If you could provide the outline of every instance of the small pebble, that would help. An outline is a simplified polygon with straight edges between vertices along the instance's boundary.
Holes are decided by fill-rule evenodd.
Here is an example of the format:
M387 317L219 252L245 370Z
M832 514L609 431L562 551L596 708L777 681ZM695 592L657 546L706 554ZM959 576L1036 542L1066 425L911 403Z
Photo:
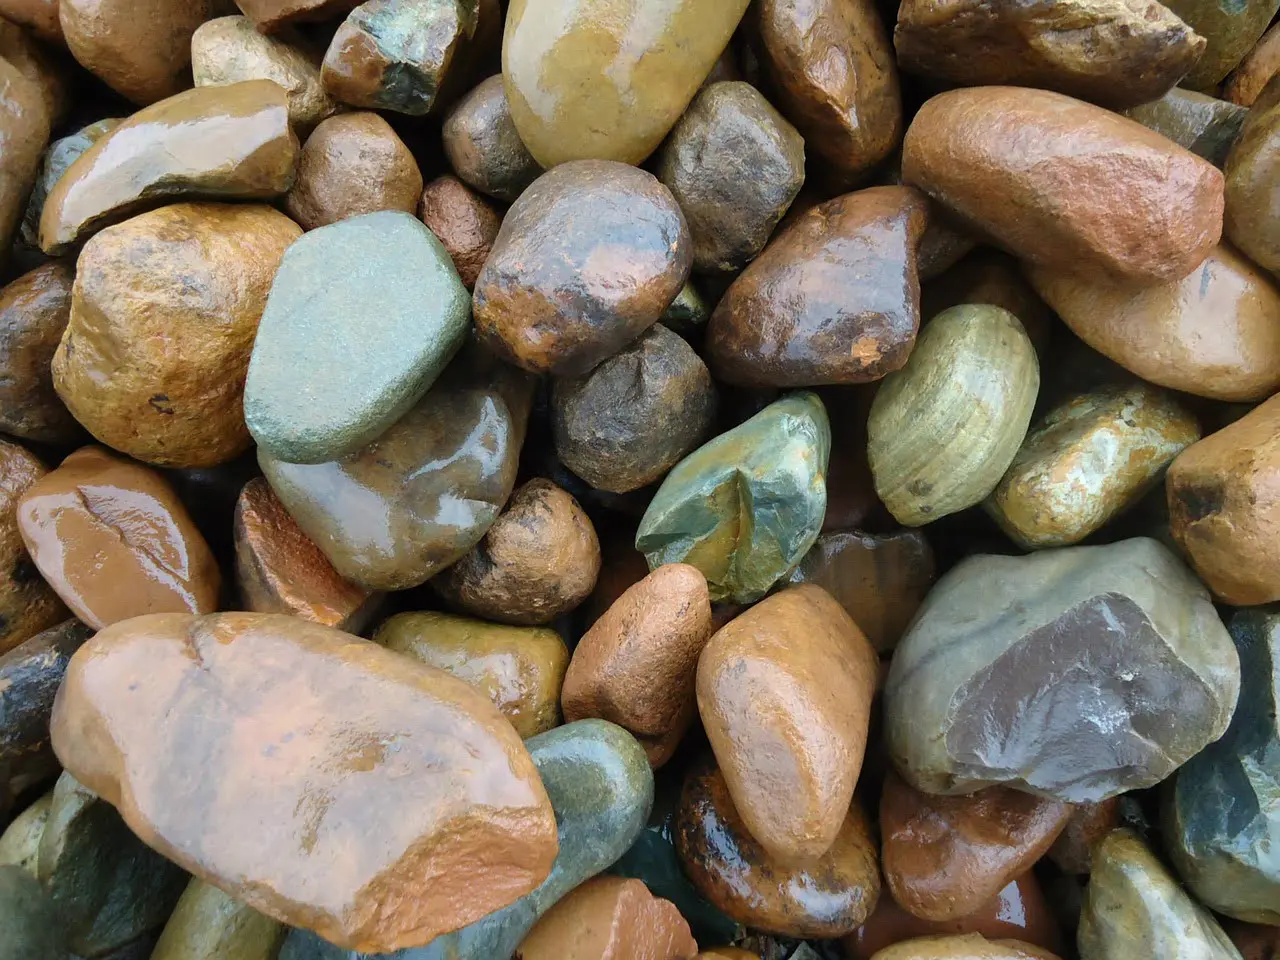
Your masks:
M529 153L512 120L501 74L487 78L462 97L444 119L442 134L444 151L454 172L471 187L498 200L512 202L543 173L543 169Z
M469 291L473 289L480 272L491 251L501 226L502 214L488 201L451 174L437 178L426 185L421 195L418 212L423 222L438 238L449 254L464 285Z

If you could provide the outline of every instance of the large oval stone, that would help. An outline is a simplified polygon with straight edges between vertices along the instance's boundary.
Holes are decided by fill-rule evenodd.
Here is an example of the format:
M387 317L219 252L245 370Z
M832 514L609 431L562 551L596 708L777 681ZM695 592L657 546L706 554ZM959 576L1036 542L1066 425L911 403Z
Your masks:
M74 656L54 709L51 736L60 761L84 783L118 808L133 832L181 866L281 922L306 926L345 946L379 951L419 945L513 902L546 878L557 851L554 819L548 797L517 734L487 698L460 680L337 630L286 616L242 613L207 616L161 615L135 619L102 631Z
M44 579L29 553L29 548L21 531L20 511L22 500L48 473L44 465L24 447L0 439L0 653L6 652L65 619L65 609L57 594Z
M56 394L50 365L70 317L74 268L60 261L40 266L0 289L0 430L11 435L35 441L59 444L72 443L83 436L83 430Z
M258 912L219 889L198 879L192 879L179 899L151 955L151 960L274 960L288 930L279 922Z
M1250 111L1227 158L1224 172L1226 176L1224 226L1225 236L1256 263L1274 274L1280 267L1280 230L1268 213L1280 188L1280 82L1268 85Z

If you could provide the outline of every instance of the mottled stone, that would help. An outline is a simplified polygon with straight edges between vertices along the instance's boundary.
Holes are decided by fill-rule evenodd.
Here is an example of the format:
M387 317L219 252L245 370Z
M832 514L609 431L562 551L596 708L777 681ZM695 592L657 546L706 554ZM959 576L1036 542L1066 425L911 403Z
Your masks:
M1235 704L1240 681L1239 660L1204 588L1169 550L1152 539L1138 538L1103 546L1059 548L1019 557L973 556L956 566L933 588L895 652L885 692L887 742L894 762L910 783L928 793L958 794L1001 783L1070 802L1096 801L1157 783L1225 731Z
M1260 0L1222 5L1214 0L1168 0L1167 7L1207 40L1205 52L1181 82L1183 86L1193 89L1206 90L1215 86L1242 61L1265 31L1280 6L1279 0Z
M830 426L821 400L813 393L797 393L769 405L754 417L703 445L682 460L667 476L642 518L636 537L636 548L646 555L651 570L667 563L689 563L705 574L713 602L728 599L744 604L759 599L803 557L819 535L826 506L825 473L830 450Z
M212 553L171 486L154 470L116 457L97 447L85 447L66 458L59 467L26 489L17 506L17 525L38 571L79 619L96 629L143 614L173 612L209 613L216 609L221 578Z
M692 281L688 281L661 317L660 323L690 342L700 342L702 333L710 317L711 308Z
M38 882L25 871L15 866L0 866L0 925L5 933L5 957L14 960L62 960L67 954L65 939L65 922Z
M20 224L27 201L40 169L41 156L48 142L51 130L51 121L39 87L6 59L0 58L0 161L0 226L0 263L7 261L9 249Z
M1125 110L1124 115L1165 136L1221 169L1247 115L1247 110L1233 103L1193 91L1175 87L1159 99Z
M38 267L7 285L0 292L0 430L17 437L55 444L72 443L83 436L83 430L56 394L50 365L70 317L74 268L67 263L55 262Z
M19 511L22 500L47 474L46 468L34 455L19 445L0 440L0 655L5 653L66 618L66 609L36 568L24 542Z
M263 33L274 33L289 24L324 20L347 13L358 4L359 0L235 0L236 4L244 14L251 18Z
M1263 35L1227 79L1223 86L1223 99L1247 108L1252 106L1267 84L1280 68L1280 30L1273 25Z
M1273 222L1269 212L1280 189L1280 80L1266 89L1249 112L1239 136L1226 161L1226 199L1224 230L1226 237L1258 265L1274 273L1280 269L1280 230Z
M114 118L107 118L86 126L74 133L51 142L44 154L35 183L31 190L21 225L20 237L22 244L38 250L40 221L47 197L71 165L96 142L120 124L122 120Z
M510 208L475 286L473 310L476 329L483 342L501 358L536 373L581 376L640 335L658 320L683 286L691 269L692 247L686 222L670 192L650 174L610 160L567 163L540 177Z
M193 878L179 899L151 955L151 960L274 960L287 931L281 923L262 914L211 885Z
M493 205L454 176L446 174L426 184L419 202L418 213L423 222L439 239L449 254L465 287L469 290L473 289L480 272L491 251L501 226L502 216Z
M977 933L962 935L918 938L888 947L876 953L871 960L1058 960L1057 955L1030 944L1015 940L1001 940L989 941Z
M58 9L60 0L0 0L0 15L13 22L30 29L32 33L50 44L63 44L63 38Z
M14 818L0 835L0 868L19 867L33 878L37 878L37 868L39 843L48 819L53 797L51 790L33 802Z
M1048 856L1063 872L1076 875L1088 874L1092 868L1094 848L1120 823L1120 802L1118 797L1099 802L1079 804L1075 806L1066 826L1049 851Z
M290 128L286 91L270 80L254 80L225 86L203 87L181 93L139 111L104 136L75 160L50 192L43 209L40 226L40 247L51 256L63 254L98 230L154 206L181 198L271 199L285 193L293 183L299 143Z
M458 177L474 189L503 201L512 202L544 171L524 145L511 117L501 74L488 78L462 97L445 118L442 130L443 148L451 167Z
M1053 92L1011 87L978 87L950 91L930 99L914 118L903 144L902 177L1014 254L1033 264L1148 281L1184 278L1208 254L1221 235L1223 175L1209 163L1137 123L1096 106Z
M446 250L417 219L404 212L384 211L344 220L306 234L289 248L280 264L250 360L244 400L246 421L262 455L292 463L318 464L351 455L384 434L421 400L462 344L468 330L468 297ZM306 389L299 390L298 374L305 376Z

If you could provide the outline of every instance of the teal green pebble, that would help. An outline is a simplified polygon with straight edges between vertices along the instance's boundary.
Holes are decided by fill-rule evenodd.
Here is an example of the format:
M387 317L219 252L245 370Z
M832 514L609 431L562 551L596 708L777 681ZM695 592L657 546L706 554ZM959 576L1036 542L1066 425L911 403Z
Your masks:
M1220 913L1257 924L1280 925L1280 729L1277 724L1277 711L1280 706L1280 606L1238 611L1228 625L1241 661L1242 683L1236 711L1226 735L1204 749L1179 770L1166 789L1164 810L1166 846L1183 880L1203 903Z
M383 960L492 960L510 957L539 918L571 890L607 868L631 846L644 827L653 803L654 781L644 750L626 730L606 721L590 719L567 724L525 741L556 813L560 850L549 877L534 891L507 907L427 945L377 957ZM284 944L278 960L365 960L369 956L335 947L307 930L293 930Z
M5 960L64 960L66 952L63 936L63 927L53 905L34 878L24 870L15 866L2 866L0 870L0 959Z
M651 502L639 526L635 545L653 569L667 563L688 563L706 576L712 600L749 603L759 599L804 556L819 534L827 508L826 475L831 443L830 425L822 401L812 392L799 392L775 402L744 423L701 446L672 469Z
M381 211L327 225L303 235L287 249L274 281L253 348L245 388L245 419L258 447L277 460L292 463L321 463L341 458L364 447L391 426L423 396L462 344L470 323L470 298L445 248L417 218L400 211Z

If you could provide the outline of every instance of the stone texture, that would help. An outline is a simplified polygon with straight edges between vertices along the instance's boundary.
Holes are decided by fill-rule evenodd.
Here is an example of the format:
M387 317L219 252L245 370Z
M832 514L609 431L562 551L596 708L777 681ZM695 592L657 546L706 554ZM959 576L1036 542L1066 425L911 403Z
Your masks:
M67 610L36 568L24 542L19 514L22 498L47 475L46 468L35 456L21 446L0 439L0 655L65 619Z
M1267 30L1227 79L1223 86L1223 99L1244 107L1250 107L1280 67L1280 31L1273 26Z
M206 467L232 460L252 445L244 414L245 377L259 325L281 257L302 231L280 212L261 204L180 203L147 212L95 235L78 256L69 321L52 362L53 381L59 397L96 439L137 459L160 466Z
M656 148L687 107L732 36L747 7L747 0L684 0L660 5L638 4L628 0L594 0L586 4L561 5L557 0L513 0L508 10L503 48L503 76L512 119L532 155L546 168L571 160L600 159L638 165Z
M873 402L868 422L868 456L878 497L901 524L917 527L979 503L994 490L1023 443L1041 382L1035 349L1017 317L1002 308L988 305L961 305L942 312L924 329L903 369L887 376Z
M706 365L690 345L662 324L655 324L637 339L580 379L559 378L554 382L551 413L556 455L567 468L596 488L619 494L636 490L658 480L709 435L717 410L717 392Z
M524 145L512 119L501 73L488 78L464 95L445 117L442 130L443 148L450 165L459 178L478 191L503 201L512 202L544 171Z
M851 932L863 923L874 908L881 891L877 851L870 824L858 803L849 807L833 845L817 859L788 863L772 858L753 837L735 810L723 777L712 767L695 768L686 780L674 832L684 871L699 891L732 918L759 931L789 937L837 937Z
M272 81L256 80L224 86L204 87L187 91L139 111L89 147L71 166L50 192L40 222L40 247L51 256L65 253L100 229L151 207L178 199L270 199L286 192L293 183L299 142L290 129L286 92Z
M1259 0L1250 3L1221 5L1210 0L1169 0L1167 7L1207 40L1205 52L1182 81L1182 85L1191 89L1206 90L1216 85L1241 62L1262 35L1280 7L1280 0Z
M490 255L476 283L473 303L474 323L482 341L501 358L536 373L581 376L639 336L659 319L688 277L693 251L686 222L669 191L649 173L612 161L583 161L565 164L537 179L508 211Z
M64 263L47 263L25 274L0 290L0 430L7 434L34 441L58 444L74 442L84 434L82 429L55 393L50 365L70 316L74 267Z
M0 57L0 179L0 264L7 262L9 249L20 224L27 201L40 169L41 157L50 136L51 120L39 86L30 81L15 65Z
M0 836L0 868L17 866L33 878L37 878L37 867L39 843L48 819L53 797L52 790L34 801L13 819Z
M1088 874L1092 868L1094 848L1120 823L1119 797L1095 803L1076 804L1066 826L1049 851L1048 856L1063 872L1076 875Z
M1205 49L1206 41L1156 0L1055 0L1034 6L989 6L975 0L907 0L899 10L894 40L900 66L907 71L960 86L1006 85L1050 89L1117 110L1160 98L1191 69Z
M71 104L71 83L65 58L53 53L44 45L36 41L29 32L0 16L0 56L14 67L36 87L52 126L59 126L65 118Z
M676 125L656 158L658 178L669 188L687 219L693 244L693 269L706 272L736 272L758 255L804 183L804 141L794 127L783 118L755 88L745 82L731 81L704 86Z
M42 40L52 44L60 44L64 43L58 9L60 0L0 0L0 16L27 28Z
M55 908L36 880L16 866L0 866L0 918L6 934L6 956L19 960L60 960L67 955L65 940L65 927Z
M664 313L660 321L662 325L675 332L691 343L701 343L702 334L709 319L710 308L703 296L693 282L688 281Z
M748 603L759 599L803 557L819 535L826 506L826 470L832 433L822 401L813 393L797 393L775 402L750 419L698 448L672 469L647 508L636 535L635 548L645 554L651 570L667 563L690 563L706 576L712 600Z
M1240 135L1227 158L1225 168L1226 182L1225 235L1258 265L1275 273L1280 267L1280 232L1268 214L1280 185L1280 80L1269 86L1254 104L1243 124Z
M34 250L39 248L39 232L41 215L48 195L69 167L89 148L123 121L115 118L106 118L82 128L74 133L51 142L44 154L35 183L30 192L20 230L20 242Z
M887 742L893 761L909 782L927 793L959 794L1000 783L1073 803L1093 801L1154 785L1225 731L1235 704L1240 680L1238 656L1202 585L1162 544L1139 537L1104 546L1060 548L1020 557L972 556L955 567L933 588L894 654L885 692Z
M1143 497L1160 479L1165 469L1184 448L1201 438L1197 418L1169 393L1137 381L1130 386L1112 386L1077 395L1056 406L1032 427L1001 481L983 506L1014 542L1027 549L1079 543Z
M443 175L426 184L419 202L418 213L425 225L435 234L449 254L465 287L469 290L473 289L481 269L488 257L501 226L502 216L492 204L452 175Z
M415 217L401 211L382 211L341 221L306 234L289 248L281 262L252 352L245 389L245 419L262 455L297 464L318 464L351 455L380 437L421 400L461 346L468 331L468 296L444 247ZM299 390L299 372L305 377L306 388Z
M877 187L841 196L800 215L733 283L713 313L707 332L707 361L718 379L750 387L789 387L872 381L902 367L911 351L920 322L916 248L927 221L923 196L903 187Z
M1039 297L1024 276L1017 260L1008 254L990 247L979 247L921 287L921 317L931 319L949 307L967 304L987 304L1001 307L1018 318L1036 350L1042 367L1052 367L1050 352L1058 322L1053 313Z
M370 951L419 946L513 902L547 877L557 850L554 816L536 771L514 730L487 698L461 681L333 629L280 615L239 613L197 617L170 614L139 618L102 631L73 658L54 710L51 734L58 757L81 781L114 805L137 836L198 877L233 891L238 900L284 923L306 925L337 944Z
M830 849L842 827L862 765L878 669L877 654L844 609L822 588L805 584L773 595L726 624L710 639L697 664L697 704L706 732L735 807L755 840L772 857L781 861L813 860Z
M191 39L192 76L197 87L226 85L256 79L272 80L286 91L290 122L301 135L309 132L338 109L337 105L323 88L318 59L302 36L288 31L273 37L258 32L249 18L242 16L229 16L207 21L196 30Z
M1247 115L1247 110L1233 103L1193 91L1175 87L1159 99L1125 110L1124 115L1165 136L1221 169Z
M94 629L144 614L174 612L209 613L216 609L221 579L215 559L172 487L156 471L116 457L97 447L85 447L68 456L59 467L26 489L17 506L17 523L34 565L76 616ZM51 623L61 619L55 610Z
M197 879L192 879L179 899L151 955L151 960L274 960L287 931L283 925L233 898L217 888Z
M1032 796L1006 787L991 787L968 796L930 796L917 791L891 772L885 781L879 809L884 877L895 901L909 913L928 920L947 921L967 916L999 893L1010 882L1030 869L1047 851L1070 818L1072 808L1064 802Z
M1058 960L1058 956L1033 945L1014 940L1001 940L989 941L977 933L964 935L920 938L888 947L876 953L871 960Z
M1205 258L1221 236L1222 174L1208 163L1135 122L1061 94L1010 87L981 87L950 91L930 99L916 115L903 143L902 180L919 188L1018 257L1039 266L1073 269L1144 281L1181 279Z
M328 19L345 14L357 5L360 0L235 0L236 4L244 14L251 18L259 29L265 33L277 32L288 24L303 23Z
M376 612L382 596L342 579L319 548L303 533L263 477L257 477L245 485L236 501L233 522L236 588L244 611L285 614L353 633L360 633Z

